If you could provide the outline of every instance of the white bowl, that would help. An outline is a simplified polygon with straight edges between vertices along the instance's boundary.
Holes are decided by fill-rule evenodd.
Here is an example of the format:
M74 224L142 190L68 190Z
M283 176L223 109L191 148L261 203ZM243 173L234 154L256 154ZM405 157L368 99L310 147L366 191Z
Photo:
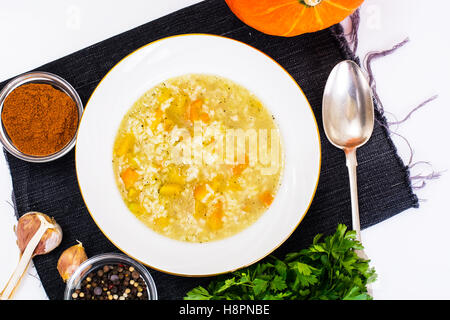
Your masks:
M122 60L103 78L88 102L80 124L76 147L76 168L81 192L91 216L107 238L121 250L135 259L152 268L172 274L190 276L214 275L232 271L251 264L268 255L285 241L297 227L310 206L318 183L321 159L320 142L317 124L311 108L297 83L281 66L268 56L248 45L228 38L203 34L187 34L162 39L151 43L137 50ZM149 229L128 210L117 188L112 167L112 149L117 130L123 117L135 101L150 88L167 79L189 73L215 74L232 80L244 86L256 95L274 115L279 127L284 149L285 164L281 185L272 205L255 223L243 231L226 239L204 243L182 242L165 237Z

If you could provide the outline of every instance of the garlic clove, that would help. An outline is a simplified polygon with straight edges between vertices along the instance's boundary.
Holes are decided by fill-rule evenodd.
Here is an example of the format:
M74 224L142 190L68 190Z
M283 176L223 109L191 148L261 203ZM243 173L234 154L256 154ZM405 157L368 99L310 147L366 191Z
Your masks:
M87 260L87 256L85 252L84 248L81 242L70 247L63 252L60 257L57 264L57 269L60 275L65 283L73 274L76 270L83 262Z
M53 226L53 228L47 230L46 232L41 239L41 240L34 252L34 255L41 255L46 254L52 251L59 246L62 240L63 233L61 228L52 217L51 219Z
M19 220L16 227L17 243L21 253L22 254L33 236L39 228L41 224L40 218L44 218L52 227L47 229L38 244L33 253L33 256L45 254L50 252L58 246L62 240L62 231L60 227L53 218L39 212L29 212L22 216Z

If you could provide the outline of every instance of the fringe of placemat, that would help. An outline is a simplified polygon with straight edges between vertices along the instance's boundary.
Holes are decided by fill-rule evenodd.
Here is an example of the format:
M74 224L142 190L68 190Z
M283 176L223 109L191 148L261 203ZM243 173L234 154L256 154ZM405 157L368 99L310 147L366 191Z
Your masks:
M416 112L432 101L438 98L438 94L428 98L415 107L411 109L408 113L402 120L392 121L386 121L383 125L389 133L395 135L403 140L407 145L410 154L407 166L409 170L418 165L426 166L431 169L431 173L425 174L420 173L410 177L412 188L416 190L425 187L427 181L438 179L442 173L434 170L432 164L427 161L414 161L414 151L408 139L391 128L394 125L398 126L404 123ZM382 102L376 90L376 84L372 68L372 62L377 59L390 55L409 42L409 38L407 38L402 41L391 48L386 50L369 52L365 57L363 64L369 78L369 84L373 90L374 97L378 104L378 108L382 115L386 113ZM391 113L395 117L395 116Z

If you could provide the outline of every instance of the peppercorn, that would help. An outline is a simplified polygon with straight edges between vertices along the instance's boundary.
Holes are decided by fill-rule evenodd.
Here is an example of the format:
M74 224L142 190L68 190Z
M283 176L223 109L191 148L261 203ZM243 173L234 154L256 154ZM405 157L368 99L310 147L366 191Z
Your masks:
M112 274L109 278L110 280L114 282L115 281L119 280L119 276L116 274Z
M94 294L98 296L99 294L100 296L102 292L102 288L98 287L97 286L94 290Z

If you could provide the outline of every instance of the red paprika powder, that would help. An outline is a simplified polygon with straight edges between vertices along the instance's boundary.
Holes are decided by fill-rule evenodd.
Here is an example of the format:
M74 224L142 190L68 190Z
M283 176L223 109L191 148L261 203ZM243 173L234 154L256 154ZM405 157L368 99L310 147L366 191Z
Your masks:
M44 156L56 153L63 148L71 141L75 134L78 126L78 110L75 101L65 93L47 84L33 83L29 83L21 86L12 91L5 99L1 116L2 123L11 141L17 149L26 154L36 156Z

